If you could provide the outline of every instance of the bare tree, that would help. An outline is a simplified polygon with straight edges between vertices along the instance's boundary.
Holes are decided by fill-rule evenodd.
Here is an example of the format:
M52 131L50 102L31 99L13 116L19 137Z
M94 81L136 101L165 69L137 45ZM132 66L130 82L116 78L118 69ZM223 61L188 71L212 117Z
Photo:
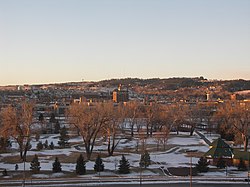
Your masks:
M202 104L201 106L198 102L197 104L193 106L191 105L185 105L184 108L184 112L185 120L184 118L183 123L189 127L190 135L191 136L192 136L197 125L198 124L202 122L202 117L201 113L202 109Z
M160 132L156 133L155 137L156 135L157 145L157 151L159 151L160 144L161 145L163 145L163 149L165 152L167 143L169 136L169 134L170 130L168 126L164 125L161 130Z
M100 133L100 131L103 127L108 121L109 119L107 113L105 109L104 103L96 103L95 105L91 106L90 106L86 103L74 103L69 107L68 112L68 120L70 124L72 124L79 130L79 134L82 136L87 156L87 159L90 159L95 145L96 139Z
M140 113L140 108L141 106L139 102L135 101L130 101L132 102L128 102L125 107L125 114L126 118L128 121L130 125L131 135L132 138L134 135L134 128L137 122L137 118L139 117Z
M2 123L1 133L4 134L8 135L14 138L17 142L19 146L20 158L25 160L27 152L28 151L30 147L31 133L31 129L33 118L33 113L34 103L30 102L23 102L21 105L20 109L17 109L11 106L9 106L1 111Z
M242 141L244 145L244 151L247 151L248 143L248 133L250 122L250 107L246 103L234 102L227 102L219 107L216 116L218 120L219 124L232 131L236 133L240 133L241 135Z
M159 123L163 122L161 120L160 114L161 116L161 108L159 104L155 103L151 103L150 105L146 106L145 115L146 121L147 119L146 124L146 129L147 135L148 137L153 135L153 131L160 127L162 125Z
M170 129L176 131L177 135L179 134L180 127L185 119L186 116L185 109L184 105L180 103L175 103L177 104L172 104L172 105L168 107L168 112L169 120L171 121L171 125Z
M214 127L214 124L213 117L216 111L218 103L216 102L205 102L200 104L200 108L201 122L206 125L206 127L207 131L211 134L212 131Z
M156 132L154 135L157 141L157 150L159 149L159 145L163 145L163 149L165 150L167 141L168 139L171 125L171 121L170 117L171 117L169 112L169 108L168 106L160 105L159 104L157 112L152 116L154 116L153 119L152 123L154 124L154 128Z
M117 138L117 134L119 131L119 126L123 121L123 114L122 116L123 107L122 105L114 106L114 104L113 103L109 103L105 105L105 109L108 113L108 117L106 123L103 128L104 130L105 136L107 137L108 149L107 147L108 152L108 155L111 156L113 155L114 151L119 143L121 139L122 138Z

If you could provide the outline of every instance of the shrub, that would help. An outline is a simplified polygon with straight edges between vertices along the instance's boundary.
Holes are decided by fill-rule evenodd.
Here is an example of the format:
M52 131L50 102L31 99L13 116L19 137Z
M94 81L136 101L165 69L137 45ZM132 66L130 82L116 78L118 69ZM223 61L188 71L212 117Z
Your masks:
M206 158L202 157L201 157L196 165L197 171L200 172L208 172L209 168L209 166L208 168L209 163Z

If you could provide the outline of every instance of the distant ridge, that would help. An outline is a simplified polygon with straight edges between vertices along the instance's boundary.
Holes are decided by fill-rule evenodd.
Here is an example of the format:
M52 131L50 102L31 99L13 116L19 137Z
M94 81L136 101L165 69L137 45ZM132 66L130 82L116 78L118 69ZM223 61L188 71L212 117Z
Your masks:
M237 79L235 80L209 80L201 76L202 77L195 77L191 78L187 77L160 78L150 78L146 79L136 78L132 78L110 79L98 81L85 81L73 82L75 81L60 83L35 84L24 84L28 86L40 87L44 86L59 87L82 85L87 85L99 87L117 87L120 83L125 87L146 86L153 89L156 88L162 90L176 90L182 88L206 86L206 87L211 86L221 86L225 90L231 92L235 92L247 90L250 90L250 80ZM0 90L12 90L16 89L18 85L10 85L6 86L0 86Z

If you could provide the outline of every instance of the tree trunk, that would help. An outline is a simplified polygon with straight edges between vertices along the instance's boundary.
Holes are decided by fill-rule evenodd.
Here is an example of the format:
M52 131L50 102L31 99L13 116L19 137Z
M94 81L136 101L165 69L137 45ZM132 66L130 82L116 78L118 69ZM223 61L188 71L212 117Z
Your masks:
M153 133L153 124L151 124L150 131L150 137L152 137Z
M20 151L20 159L24 160L23 159L23 153L24 152Z
M132 122L131 125L131 137L135 136L134 135L134 122Z
M111 147L110 149L111 143L111 139L110 130L108 127L107 131L107 135L108 147L108 155L111 156L110 153L111 155Z
M247 135L243 134L242 135L244 146L244 151L247 151L248 145L248 139Z
M149 137L149 124L147 124L146 129L147 133L147 137Z
M90 142L88 143L87 144L86 140L84 140L85 144L85 148L87 157L87 160L90 160L92 152L91 151L90 146Z
M20 143L18 143L19 147L20 159L24 160L23 159L23 145Z
M193 127L191 127L190 132L190 136L194 136L193 135L195 128Z

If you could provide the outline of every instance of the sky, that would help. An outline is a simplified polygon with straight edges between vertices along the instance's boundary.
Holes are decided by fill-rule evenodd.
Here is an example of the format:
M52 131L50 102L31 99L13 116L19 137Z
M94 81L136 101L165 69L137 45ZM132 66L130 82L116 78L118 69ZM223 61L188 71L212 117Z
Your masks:
M250 0L244 0L21 0L0 0L0 85L33 84L78 81L96 81L105 79L130 77L145 78L192 77L202 76L209 79L250 79Z

